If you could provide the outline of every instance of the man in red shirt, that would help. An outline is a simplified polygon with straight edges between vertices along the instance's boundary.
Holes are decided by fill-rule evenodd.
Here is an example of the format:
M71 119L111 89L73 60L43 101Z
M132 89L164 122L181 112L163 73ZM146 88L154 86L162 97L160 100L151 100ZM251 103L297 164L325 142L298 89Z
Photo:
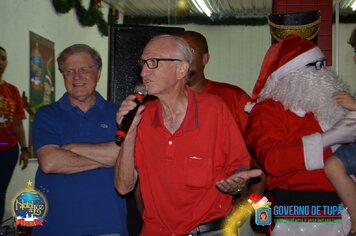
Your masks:
M224 216L228 214L232 207L232 193L244 186L249 179L261 175L261 170L240 170L249 167L250 159L241 134L229 110L222 100L215 96L195 92L185 85L188 77L193 56L189 45L181 38L168 35L163 35L154 38L147 44L141 57L142 70L141 75L148 93L159 98L140 107L127 135L125 140L121 145L121 149L117 163L115 183L117 190L122 194L126 194L132 190L136 182L138 174L145 208L143 214L144 225L141 235L178 235L193 234L199 232L214 235L221 233L221 222ZM124 100L117 115L117 123L121 123L122 118L127 112L135 107L136 103L132 101L135 97L132 95Z
M245 129L247 124L248 114L244 109L246 104L251 100L250 96L243 90L239 87L231 84L208 80L205 76L204 70L209 61L210 57L207 39L201 33L193 31L183 31L178 33L178 36L185 40L193 50L193 59L191 75L187 83L192 90L215 95L221 98L229 108L240 131L244 135ZM265 187L265 175L263 174L249 186L249 191L243 194L242 196L238 195L235 197L239 197L236 203L243 202L243 199L251 193L256 193L263 194ZM251 232L250 223L248 220L240 229L240 234L247 234ZM255 165L253 159L251 165Z
M244 106L251 100L249 95L243 90L239 87L230 84L213 81L206 78L204 72L205 66L208 64L210 57L207 41L205 37L201 34L197 32L193 31L184 31L180 32L178 36L184 39L190 46L194 51L193 55L194 55L192 70L191 75L187 83L192 90L211 94L216 95L223 99L223 100L228 107L232 114L242 134L244 131L247 123L248 115L244 110Z

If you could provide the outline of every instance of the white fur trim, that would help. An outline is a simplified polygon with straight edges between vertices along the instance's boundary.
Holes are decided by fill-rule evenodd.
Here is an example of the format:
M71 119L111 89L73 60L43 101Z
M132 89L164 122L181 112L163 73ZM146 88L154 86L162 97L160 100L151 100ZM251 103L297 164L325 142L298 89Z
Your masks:
M253 108L254 107L256 103L254 102L250 103L252 102L247 102L247 103L244 108L244 111L248 113L250 113Z
M316 133L309 135L302 138L303 145L304 151L304 158L305 166L306 170L310 171L320 169L324 167L323 154L323 146L322 142L321 135L320 133Z
M303 53L291 60L287 62L287 63L280 67L269 76L273 78L279 79L280 77L285 75L291 71L293 71L301 68L305 66L310 63L312 63L325 58L324 54L322 52L319 47L315 47Z
M304 110L300 109L291 109L292 112L296 114L296 115L300 117L304 117L306 113Z

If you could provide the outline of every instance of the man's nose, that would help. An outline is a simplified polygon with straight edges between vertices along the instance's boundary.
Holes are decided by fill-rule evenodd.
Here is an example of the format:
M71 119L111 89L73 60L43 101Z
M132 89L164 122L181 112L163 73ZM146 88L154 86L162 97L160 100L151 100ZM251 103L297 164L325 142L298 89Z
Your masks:
M146 75L150 72L150 70L146 64L144 64L141 69L141 74L140 72L141 77L145 76Z

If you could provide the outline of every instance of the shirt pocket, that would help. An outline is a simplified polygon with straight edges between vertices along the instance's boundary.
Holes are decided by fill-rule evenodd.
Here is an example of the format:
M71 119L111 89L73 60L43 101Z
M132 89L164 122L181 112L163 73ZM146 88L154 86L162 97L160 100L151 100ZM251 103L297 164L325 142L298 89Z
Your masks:
M185 184L190 187L201 188L207 188L211 185L213 177L212 168L212 163L211 159L201 157L191 156L192 157L187 157L185 160L184 166L185 174Z

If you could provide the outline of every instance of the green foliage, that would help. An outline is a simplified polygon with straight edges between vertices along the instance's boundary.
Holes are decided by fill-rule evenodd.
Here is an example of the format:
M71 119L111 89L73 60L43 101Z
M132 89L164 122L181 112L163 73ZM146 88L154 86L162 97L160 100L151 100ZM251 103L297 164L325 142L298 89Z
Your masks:
M108 25L115 23L115 18L111 15L112 9L110 8L108 16L108 22L104 21L103 13L97 8L95 4L95 0L90 0L90 4L87 10L84 8L81 0L52 0L52 4L55 9L56 13L68 13L74 7L77 17L80 24L85 27L97 25L99 32L104 36L108 36Z
M52 0L52 4L55 9L57 13L67 13L73 8L74 4L74 0Z

